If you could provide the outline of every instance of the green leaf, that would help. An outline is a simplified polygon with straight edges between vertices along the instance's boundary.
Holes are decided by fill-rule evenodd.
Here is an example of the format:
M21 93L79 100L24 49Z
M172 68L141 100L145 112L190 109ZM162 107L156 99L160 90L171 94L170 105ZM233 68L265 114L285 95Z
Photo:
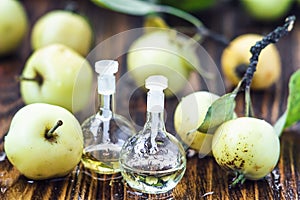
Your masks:
M291 77L289 83L289 93L287 107L287 117L286 122L284 127L286 128L289 127L294 124L300 120L300 70L297 70Z
M280 136L284 128L286 122L287 116L287 112L284 112L284 113L277 121L274 126L275 131L278 136Z
M218 127L220 124L233 118L234 114L235 104L236 106L235 100L236 94L235 92L233 93L229 93L224 95L215 101L209 108L206 114L205 118L203 122L198 128L197 130L201 132L207 133L209 129L213 129Z
M146 15L157 11L157 7L156 5L149 2L137 0L92 0L96 5L113 10L117 12L126 13L124 14L138 15L143 16L141 15Z
M110 9L117 12L121 12L121 13L134 15L143 16L155 13L167 13L176 16L189 22L192 24L196 27L201 29L202 30L208 31L203 25L201 21L199 19L188 13L179 9L169 6L162 5L156 4L150 2L138 0L90 0L94 3L99 6Z
M293 125L297 122L300 121L300 70L299 70L295 72L294 72L291 77L289 83L289 93L287 105L287 109L283 115L278 119L274 126L276 133L280 136L283 130Z

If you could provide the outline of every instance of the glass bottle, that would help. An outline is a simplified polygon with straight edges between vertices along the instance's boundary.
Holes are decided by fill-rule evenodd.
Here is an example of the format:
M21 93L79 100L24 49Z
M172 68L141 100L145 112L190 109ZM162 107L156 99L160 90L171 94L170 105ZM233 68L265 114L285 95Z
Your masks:
M102 60L95 63L95 70L98 74L97 80L98 86L99 109L97 113L89 117L82 123L82 127L84 138L84 152L81 160L85 168L92 170L100 174L115 174L120 172L119 163L119 154L122 146L127 139L135 133L135 129L128 120L122 116L114 113L113 109L114 105L115 83L115 74L118 70L118 62L111 60ZM116 178L121 178L121 175L113 177Z
M166 131L163 114L164 112L164 95L163 90L167 88L167 79L163 76L151 76L146 79L146 88L149 89L147 96L147 117L146 122L142 130L137 134L133 136L124 144L120 153L120 164L122 176L130 187L138 191L153 194L164 193L173 189L178 183L184 174L186 167L186 163L185 150L179 141L171 134Z

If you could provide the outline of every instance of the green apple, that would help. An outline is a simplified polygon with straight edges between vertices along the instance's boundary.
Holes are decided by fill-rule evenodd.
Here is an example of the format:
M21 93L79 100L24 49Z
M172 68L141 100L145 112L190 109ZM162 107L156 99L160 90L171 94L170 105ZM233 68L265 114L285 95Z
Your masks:
M25 36L27 32L28 28L28 21L26 12L23 6L19 1L11 0L0 0L0 56L2 55L6 55L13 52L14 51L19 47Z
M146 78L152 75L162 75L168 78L169 83L169 87L166 91L166 96L170 96L179 92L183 89L187 82L191 71L192 70L199 66L199 60L192 45L192 41L182 35L174 34L174 30L166 29L158 29L154 31L149 31L134 41L128 50L127 59L127 63L128 71L138 86L142 86Z
M250 15L256 19L260 20L269 21L275 20L281 18L279 17L284 17L284 16L289 10L294 0L241 0L241 2L243 6Z
M41 103L26 105L18 111L14 116L10 125L9 131L4 140L4 148L8 159L22 174L31 179L38 180L64 176L71 172L80 161L83 149L83 136L81 127L74 115L67 110L61 107L53 105Z
M93 73L90 64L79 54L70 48L61 44L52 44L37 50L28 58L20 78L21 84L20 82L21 96L26 104L35 103L47 103L57 105L65 108L74 113L82 110L87 103L89 99L92 86Z
M70 47L82 55L87 55L91 47L93 39L93 32L91 27L87 20L82 16L78 14L69 11L61 10L55 10L50 12L49 12L43 16L34 24L31 37L31 44L33 49L35 50L50 44L56 43L60 43Z

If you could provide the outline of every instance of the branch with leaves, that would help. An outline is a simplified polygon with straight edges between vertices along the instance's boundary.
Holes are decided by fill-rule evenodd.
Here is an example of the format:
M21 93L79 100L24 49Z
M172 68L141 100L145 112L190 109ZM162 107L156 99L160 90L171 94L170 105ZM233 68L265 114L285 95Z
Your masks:
M286 20L283 26L279 26L273 31L267 35L260 41L258 41L255 45L251 47L250 51L252 55L250 59L250 63L243 77L235 89L230 93L224 95L220 98L215 101L209 108L204 119L203 123L199 126L197 130L201 132L213 133L216 128L221 124L226 121L232 119L236 104L235 99L238 93L245 90L245 116L254 116L251 100L250 93L250 88L253 76L255 72L258 61L259 56L262 50L271 43L275 43L279 41L279 39L288 34L292 29L294 23L296 19L295 16L289 16ZM280 122L281 123L274 127L278 126L277 130L278 134L281 133L282 129L294 123L300 119L300 116L296 117L293 116L295 104L299 105L300 99L300 86L296 89L294 85L300 85L300 80L295 81L296 77L292 77L292 83L290 83L292 90L290 93L288 110L282 118ZM299 77L300 73L299 71L295 76ZM295 92L299 92L296 98ZM296 110L300 113L300 107Z
M155 4L147 1L133 0L92 0L92 2L101 7L109 9L118 12L131 15L141 16L145 16L157 13L164 13L172 15L187 21L193 25L194 25L197 30L196 34L202 38L210 38L222 44L227 45L229 42L224 36L214 32L203 25L203 24L199 19L192 15L182 10L170 6Z

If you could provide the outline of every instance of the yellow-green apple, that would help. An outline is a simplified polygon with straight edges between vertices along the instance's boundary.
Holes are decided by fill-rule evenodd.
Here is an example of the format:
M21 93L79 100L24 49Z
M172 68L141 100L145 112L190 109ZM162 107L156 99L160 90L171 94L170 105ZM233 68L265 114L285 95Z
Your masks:
M201 125L205 118L207 112L212 103L220 97L213 93L206 91L197 91L186 96L181 99L175 110L174 117L174 126L176 131L186 145L187 144L190 148L197 150L201 154L205 155L211 152L212 134L208 134L198 131L191 131L197 129Z
M15 114L11 122L8 134L5 136L4 143L4 149L9 160L22 174L31 179L38 180L64 176L71 172L80 161L83 149L83 138L81 126L72 113L61 107L53 105L41 103L35 103L23 107Z
M258 20L270 21L278 19L286 14L289 10L294 0L241 0L241 2L243 6L251 16Z
M33 49L35 50L50 44L56 43L60 43L70 47L82 55L87 55L91 47L93 39L93 32L91 26L87 20L87 19L80 15L79 14L64 10L55 10L49 12L43 16L34 24L31 36L31 44Z
M25 36L27 32L28 28L28 22L26 10L24 8L21 2L14 0L0 0L0 56L2 55L6 55L13 52L14 51L19 47Z
M278 162L280 155L280 141L272 125L265 121L254 117L241 117L222 123L214 133L212 144L212 153L217 163L223 168L231 171L239 175L239 177L242 182L246 179L255 180L261 179L270 173L274 169Z
M128 50L127 59L127 63L128 71L138 86L142 86L146 78L152 75L162 75L168 78L169 84L169 88L166 92L167 97L177 93L184 88L189 78L190 72L197 67L199 67L199 61L194 49L192 40L190 40L182 35L176 34L174 30L166 29L158 29L153 31L149 31L134 41Z
M249 59L251 56L250 49L255 43L264 37L261 35L248 33L239 36L232 40L228 46L224 50L221 56L221 60L222 70L225 76L233 85L237 85L244 75L248 66L250 62ZM267 88L274 84L280 78L281 72L281 58L279 52L274 44L271 44L264 49L259 57L259 61L257 65L257 70L254 75L251 86L252 89L262 90Z
M47 103L61 106L74 113L82 110L86 105L89 99L92 85L93 74L90 64L79 54L72 49L62 44L52 44L37 50L28 58L20 78L20 87L22 98L26 104L42 102L40 103Z

